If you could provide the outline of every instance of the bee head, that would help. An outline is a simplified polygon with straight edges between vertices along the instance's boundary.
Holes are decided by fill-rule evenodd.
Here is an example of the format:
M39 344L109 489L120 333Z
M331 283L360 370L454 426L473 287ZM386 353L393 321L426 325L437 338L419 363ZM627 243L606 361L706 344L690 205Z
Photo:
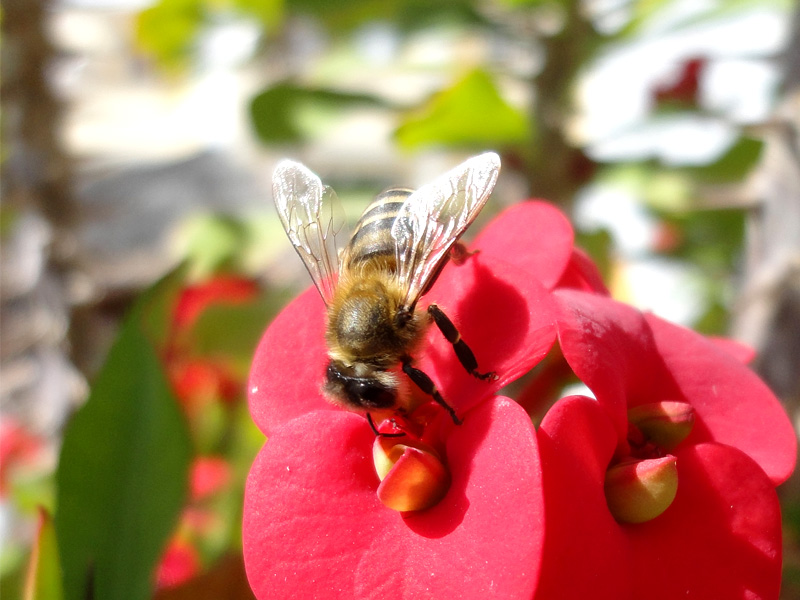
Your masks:
M367 373L357 374L354 368L345 365L338 361L332 360L327 367L324 391L344 404L352 408L371 409L386 409L394 407L397 401L397 390L390 374L374 369Z

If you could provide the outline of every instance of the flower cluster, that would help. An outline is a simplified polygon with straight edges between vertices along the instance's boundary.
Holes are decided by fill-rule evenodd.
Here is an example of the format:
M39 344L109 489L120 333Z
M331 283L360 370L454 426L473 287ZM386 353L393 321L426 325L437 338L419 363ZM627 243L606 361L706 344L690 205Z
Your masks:
M228 447L232 445L227 431L236 417L236 403L243 401L245 371L237 368L234 352L224 356L209 352L202 343L202 320L220 309L252 306L258 299L258 286L254 280L232 275L218 274L202 280L183 285L170 296L167 332L161 350L161 357L173 391L182 409L199 452L192 460L189 485L189 495L176 527L160 559L155 576L156 589L170 588L184 584L201 573L206 565L222 551L218 542L226 528L225 495L233 492L232 480L235 470Z
M792 472L796 450L794 431L776 398L746 366L747 350L732 343L707 338L610 299L593 262L573 244L573 231L562 213L542 202L528 202L506 210L476 237L466 263L446 267L428 295L449 312L483 368L497 372L498 380L481 382L467 374L438 330L432 331L415 363L432 378L464 423L456 426L446 412L432 402L379 428L387 435L375 436L363 416L341 410L325 400L320 390L327 359L324 337L325 307L313 288L293 301L270 325L254 357L249 386L250 414L269 439L252 466L245 493L243 540L248 579L258 598L636 598L778 598L781 554L780 516L775 487ZM563 397L549 407L536 406L546 378L565 373L583 382L594 395ZM512 399L503 395L523 376L527 386ZM530 415L546 409L542 422L535 427Z

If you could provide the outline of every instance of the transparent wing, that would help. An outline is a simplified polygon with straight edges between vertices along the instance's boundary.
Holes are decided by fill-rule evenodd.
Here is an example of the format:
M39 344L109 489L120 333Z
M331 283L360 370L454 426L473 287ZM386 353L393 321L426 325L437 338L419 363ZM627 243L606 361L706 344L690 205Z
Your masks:
M392 235L396 241L399 278L407 287L404 305L410 307L416 303L452 246L476 217L492 192L500 170L500 160L497 154L490 152L471 158L413 193L402 206L393 224Z
M333 190L322 184L320 178L300 163L284 159L277 166L273 174L273 197L282 224L292 244L305 265L326 304L331 303L335 289L338 272L336 237L344 225L344 214Z

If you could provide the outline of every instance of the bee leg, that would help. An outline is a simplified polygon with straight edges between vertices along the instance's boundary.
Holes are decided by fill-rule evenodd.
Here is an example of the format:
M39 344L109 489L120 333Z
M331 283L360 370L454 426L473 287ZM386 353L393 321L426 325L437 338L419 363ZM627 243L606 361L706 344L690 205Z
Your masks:
M402 370L412 381L416 385L425 393L431 396L440 405L447 410L453 421L456 425L460 425L462 422L455 413L455 411L444 399L429 376L422 371L416 368L411 365L411 357L406 356L402 360Z
M455 326L442 310L435 304L428 305L428 312L447 341L451 343L460 362L469 373L479 379L484 380L495 380L499 378L495 372L480 373L477 369L478 365L475 355L463 339Z
M405 435L405 432L387 433L379 432L372 418L370 413L366 413L367 419L370 427L372 431L376 437L401 437Z
M450 248L450 260L457 266L464 264L469 257L481 251L478 249L469 252L465 244L458 241Z

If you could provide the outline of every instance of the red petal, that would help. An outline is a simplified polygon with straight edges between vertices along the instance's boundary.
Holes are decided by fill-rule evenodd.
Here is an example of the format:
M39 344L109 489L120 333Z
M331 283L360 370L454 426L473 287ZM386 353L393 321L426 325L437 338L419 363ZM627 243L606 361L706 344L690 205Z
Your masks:
M681 394L695 409L698 421L688 440L695 442L712 440L733 446L744 452L759 464L775 484L785 481L794 469L797 451L796 435L786 414L780 403L769 389L750 369L743 365L733 356L695 332L667 322L652 315L647 315L646 319L652 329L656 345L664 363Z
M173 320L176 327L184 329L191 327L206 308L215 304L228 304L232 305L244 303L253 299L258 292L258 287L255 281L246 278L230 275L219 275L202 283L188 286L182 290L173 311Z
M651 333L641 313L632 307L598 295L568 290L560 290L554 293L562 308L558 326L560 343L564 356L578 377L593 391L599 402L606 407L617 428L621 441L627 436L627 405L679 399L662 396L669 393L669 388L660 387L661 375L658 371L658 357Z
M268 328L257 349L253 360L248 387L248 396L250 412L255 422L267 436L279 425L293 418L314 410L341 410L325 400L320 391L328 359L324 336L325 324L325 306L316 289L312 287L295 299L279 314Z
M528 201L513 206L507 209L489 223L476 238L470 248L479 250L483 254L497 258L516 266L551 290L560 278L570 259L574 238L574 234L569 221L563 213L551 204L539 201Z
M739 361L744 364L750 364L756 356L756 351L751 347L734 339L722 337L711 336L706 338L720 349L725 351L733 356Z
M156 571L156 587L160 590L180 585L191 579L201 571L202 567L200 556L197 550L187 541L175 538L171 541L161 558Z
M573 248L570 260L559 281L556 287L576 289L589 292L593 292L610 297L610 293L605 285L601 274L597 266L586 252L577 247Z
M383 506L375 495L378 485L371 458L373 436L362 417L348 413L315 412L291 421L276 431L259 454L249 474L245 496L243 543L249 581L258 598L448 598L531 598L536 583L543 532L540 474L534 429L521 407L506 399L495 399L479 405L460 426L453 426L444 446L453 484L444 499L430 510L404 516ZM512 451L517 460L507 460Z
M627 545L620 527L610 514L604 492L604 481L607 467L617 446L617 436L612 423L603 407L596 401L585 397L575 396L560 400L548 411L538 431L543 478L547 530L540 581L535 598L567 600L603 599L616 600L628 597L630 585L627 560Z
M230 481L232 476L231 466L226 459L218 456L205 456L195 458L191 466L190 477L190 497L192 501L199 501L224 489Z
M492 381L481 381L467 373L458 360L452 346L433 325L429 333L427 351L420 361L420 368L431 376L448 403L462 413L484 398L496 392L531 369L547 354L555 339L555 312L550 294L535 280L515 267L482 253L471 256L462 266L449 265L442 273L435 285L425 299L438 304L454 322L462 336L477 358L479 372L495 371L499 379Z
M781 571L781 520L778 500L772 484L758 465L736 449L718 444L701 444L676 452L679 481L677 498L663 515L649 522L625 528L631 544L632 574L636 588L632 597L669 600L677 598L741 598L778 599Z

